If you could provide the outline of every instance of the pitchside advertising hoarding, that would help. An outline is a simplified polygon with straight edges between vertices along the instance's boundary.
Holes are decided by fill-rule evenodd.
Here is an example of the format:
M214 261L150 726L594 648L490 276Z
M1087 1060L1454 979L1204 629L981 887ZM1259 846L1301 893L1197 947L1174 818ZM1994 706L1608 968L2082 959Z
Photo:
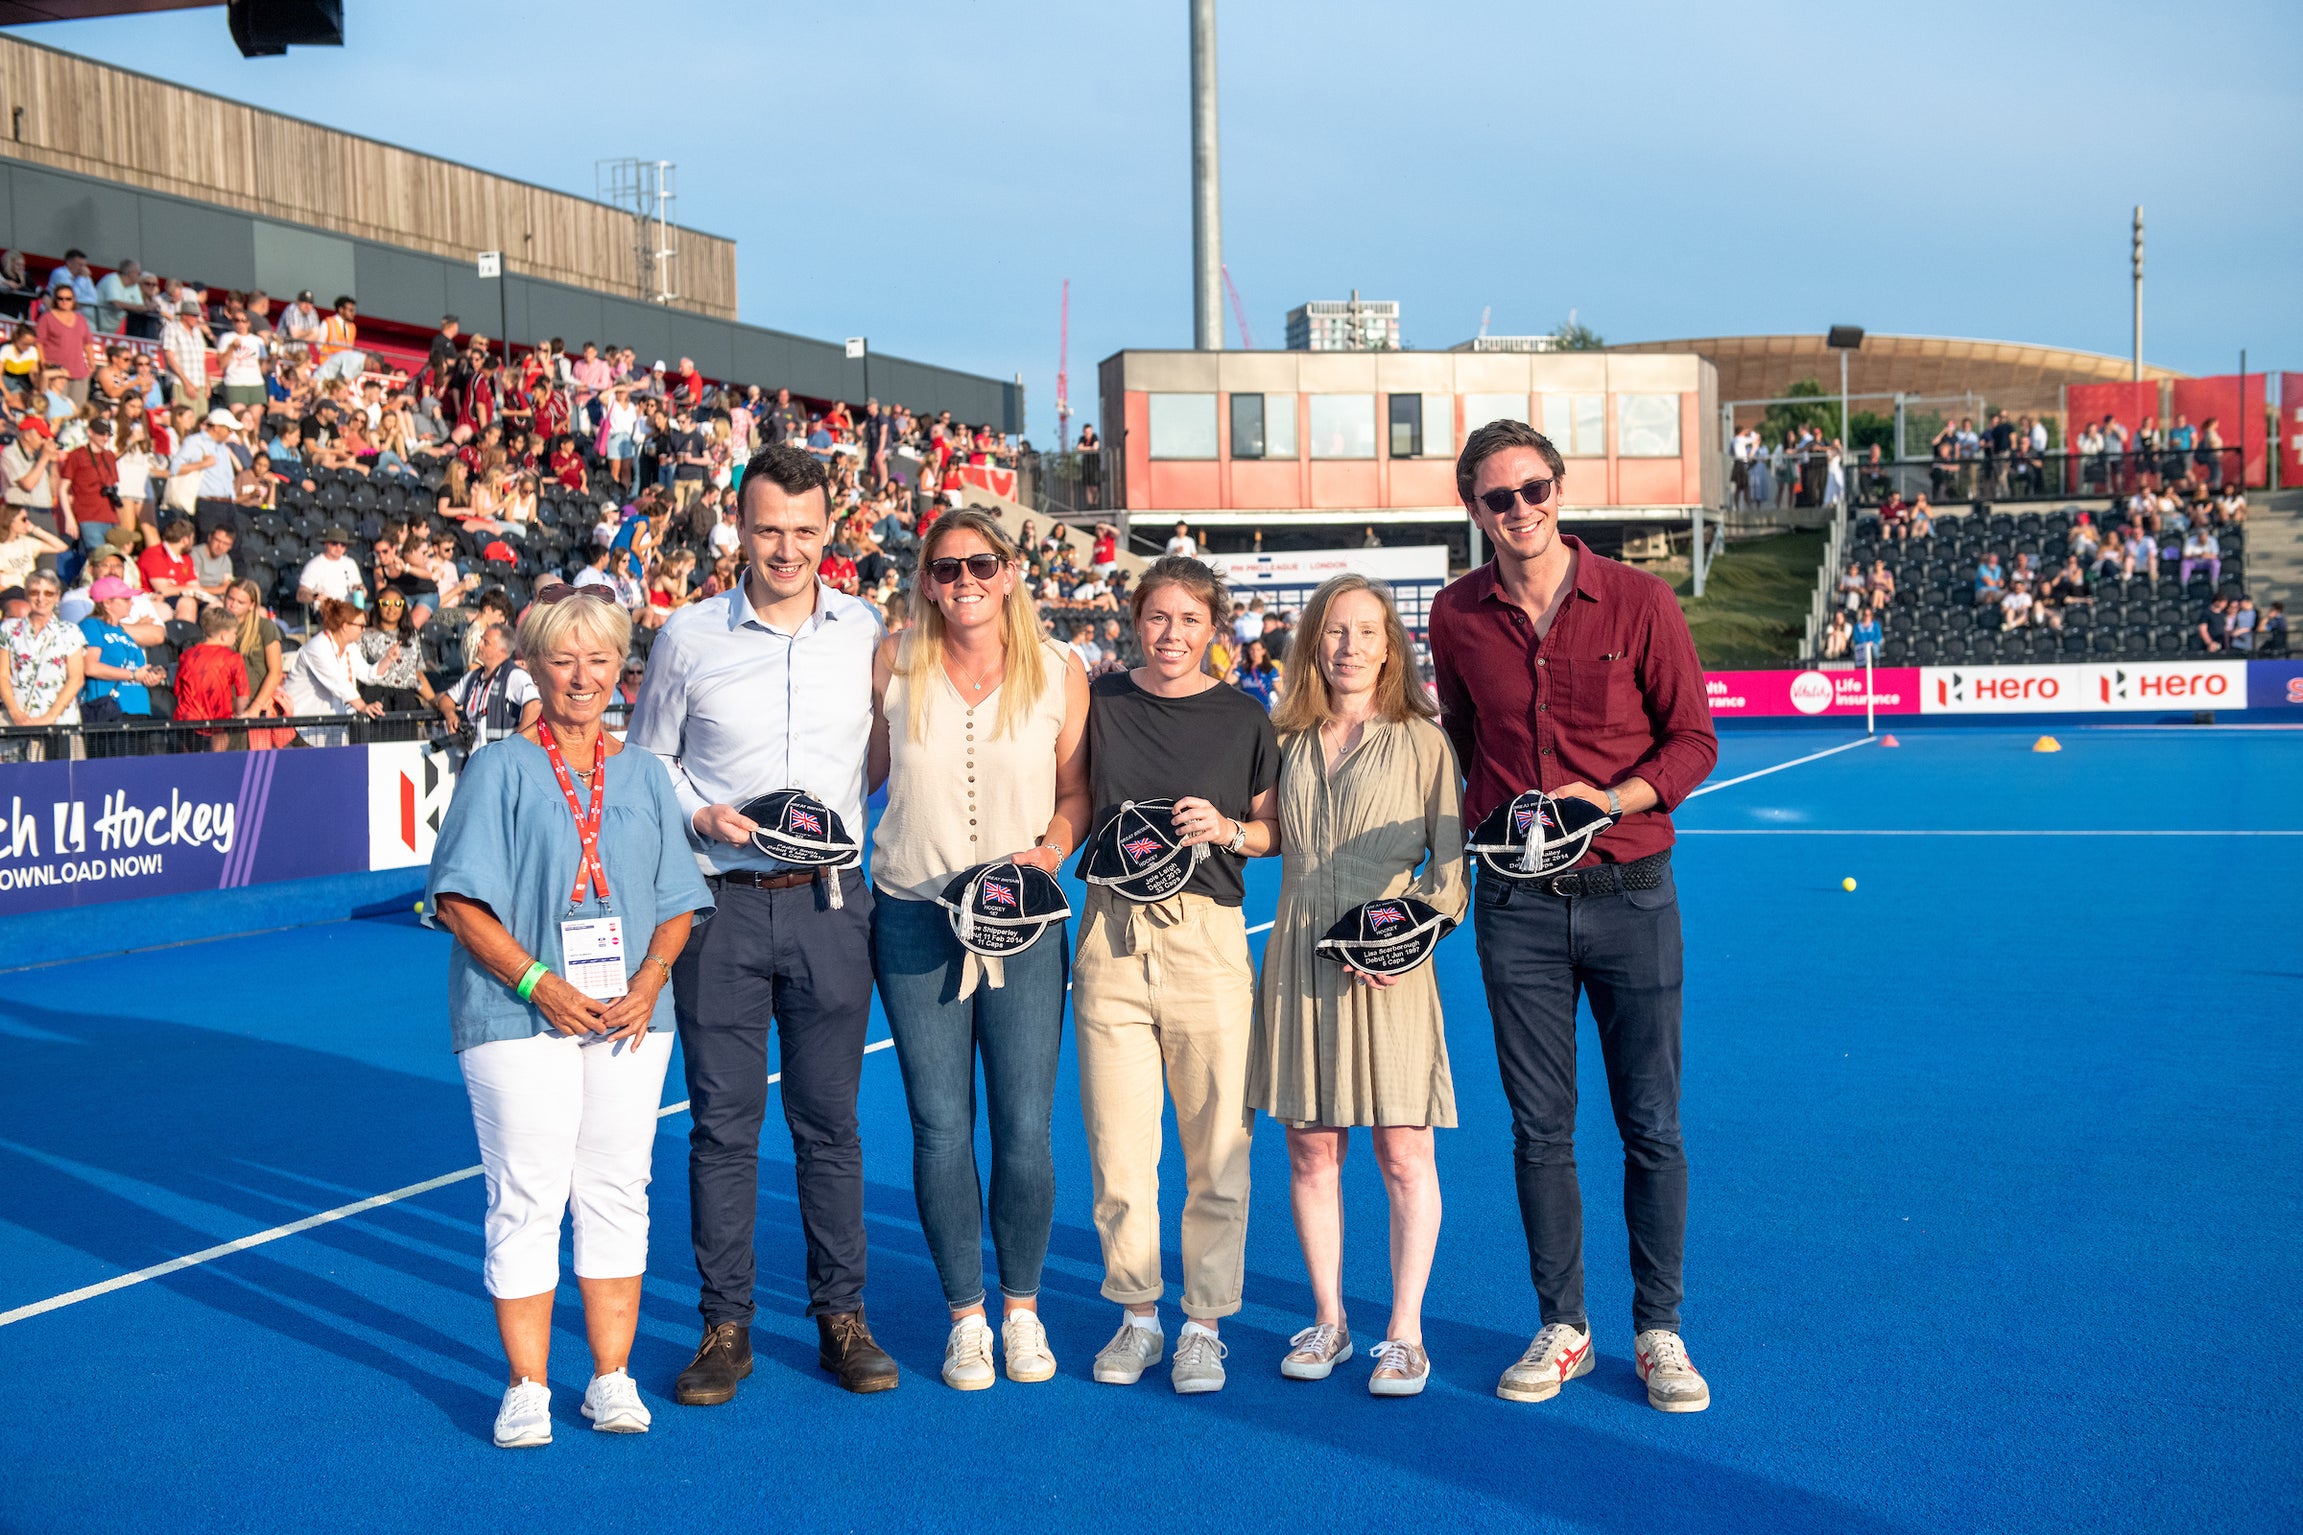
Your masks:
M449 759L418 743L388 745L141 757L0 767L0 917L148 896L176 895L307 877L426 865L453 788Z
M1707 698L1715 718L1846 716L1876 714L2040 714L2157 713L2303 707L2303 663L2287 661L2172 661L2168 662L1988 667L1883 668L1866 675L1862 670L1707 672Z

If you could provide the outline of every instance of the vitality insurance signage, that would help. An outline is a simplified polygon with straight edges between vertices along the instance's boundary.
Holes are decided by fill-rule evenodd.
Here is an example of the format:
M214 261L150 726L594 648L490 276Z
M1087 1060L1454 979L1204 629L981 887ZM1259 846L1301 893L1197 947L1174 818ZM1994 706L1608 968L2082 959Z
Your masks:
M446 758L417 743L391 745L172 755L0 766L0 917L118 900L232 888L274 881L426 864L453 785Z

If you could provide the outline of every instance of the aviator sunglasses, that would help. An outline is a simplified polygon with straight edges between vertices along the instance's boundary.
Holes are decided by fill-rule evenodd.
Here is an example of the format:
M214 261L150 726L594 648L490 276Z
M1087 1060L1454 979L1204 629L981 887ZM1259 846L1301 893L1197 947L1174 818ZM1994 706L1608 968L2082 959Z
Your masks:
M1501 516L1511 510L1515 497L1531 507L1540 506L1550 498L1557 483L1556 478L1547 477L1528 480L1515 489L1507 488L1486 492L1479 498L1492 515Z
M989 583L1001 569L1002 562L996 554L978 552L963 559L955 557L936 558L928 563L929 574L940 584L949 585L957 582L963 564L971 576L979 582Z
M604 585L595 583L579 587L561 583L550 583L535 591L533 600L536 605L551 605L573 598L591 598L611 603L618 601L612 589Z

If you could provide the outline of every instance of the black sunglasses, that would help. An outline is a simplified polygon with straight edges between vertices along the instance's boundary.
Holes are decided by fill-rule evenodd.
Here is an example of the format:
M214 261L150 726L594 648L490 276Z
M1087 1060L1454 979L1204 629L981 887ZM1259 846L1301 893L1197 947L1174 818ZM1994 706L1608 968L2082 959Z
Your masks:
M1539 506L1549 500L1558 482L1555 478L1546 477L1528 480L1515 489L1499 489L1485 493L1479 498L1492 515L1501 516L1511 510L1515 497L1531 507Z
M997 555L989 553L977 553L964 559L953 557L938 558L929 562L928 569L932 578L941 584L949 585L958 581L962 565L979 582L988 583L996 576L1003 564Z

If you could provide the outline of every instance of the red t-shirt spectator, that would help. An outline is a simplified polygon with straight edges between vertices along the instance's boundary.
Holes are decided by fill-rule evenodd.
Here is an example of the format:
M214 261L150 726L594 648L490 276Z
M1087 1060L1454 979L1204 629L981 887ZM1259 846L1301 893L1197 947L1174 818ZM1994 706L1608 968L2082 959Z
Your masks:
M137 563L147 590L158 591L156 580L172 581L180 589L187 589L197 585L197 575L188 550L182 555L173 554L165 544L155 544L138 555Z
M42 314L35 326L37 344L46 365L62 368L70 380L85 380L91 376L92 368L90 349L93 344L93 334L86 318L76 312L68 316L62 314L51 304Z
M176 718L190 720L231 718L240 700L252 691L245 661L235 649L213 641L194 646L183 653L175 680Z
M824 582L849 595L855 595L858 588L858 573L854 560L834 552L826 552L819 565L819 576Z
M550 465L551 471L562 486L567 489L580 491L583 487L584 472L582 458L576 450L563 444L551 454Z
M1116 564L1117 556L1116 536L1108 531L1097 535L1093 547L1091 563L1097 565Z
M704 383L700 374L692 369L671 375L677 396L691 407L700 404Z
M114 524L118 522L118 508L103 495L104 488L118 484L117 460L111 450L88 442L66 454L61 469L69 489L71 509L76 520L83 523Z

